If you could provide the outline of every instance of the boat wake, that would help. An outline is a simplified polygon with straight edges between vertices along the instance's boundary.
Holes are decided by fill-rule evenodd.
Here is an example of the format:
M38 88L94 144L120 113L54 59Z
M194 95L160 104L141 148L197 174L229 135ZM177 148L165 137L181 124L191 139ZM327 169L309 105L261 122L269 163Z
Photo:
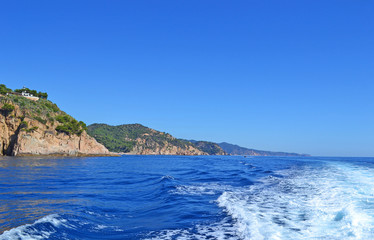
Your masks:
M147 239L257 239L374 239L374 221L373 217L374 209L374 174L370 168L360 167L344 164L332 163L319 168L307 166L303 167L295 167L285 170L276 171L271 175L260 179L258 184L242 187L229 187L225 186L220 189L222 193L215 202L228 215L219 222L205 225L197 225L188 229L165 230ZM178 187L177 193L194 195L203 194L214 194L219 191L217 183L212 185Z

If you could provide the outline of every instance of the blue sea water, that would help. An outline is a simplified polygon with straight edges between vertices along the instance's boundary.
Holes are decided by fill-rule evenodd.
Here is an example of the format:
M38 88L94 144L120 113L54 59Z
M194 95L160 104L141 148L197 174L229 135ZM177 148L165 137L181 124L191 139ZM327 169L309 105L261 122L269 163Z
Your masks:
M124 157L80 158L0 158L0 240L17 239L233 239L374 239L374 158L272 157L211 156L122 156Z

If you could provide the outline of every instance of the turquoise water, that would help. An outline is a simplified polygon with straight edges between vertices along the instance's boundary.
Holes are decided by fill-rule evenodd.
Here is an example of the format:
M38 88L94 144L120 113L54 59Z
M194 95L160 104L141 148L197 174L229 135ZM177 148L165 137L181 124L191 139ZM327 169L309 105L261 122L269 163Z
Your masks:
M374 239L374 158L264 157L220 156L124 156L116 158L59 158L49 159L27 158L1 158L0 163L0 239L180 239Z

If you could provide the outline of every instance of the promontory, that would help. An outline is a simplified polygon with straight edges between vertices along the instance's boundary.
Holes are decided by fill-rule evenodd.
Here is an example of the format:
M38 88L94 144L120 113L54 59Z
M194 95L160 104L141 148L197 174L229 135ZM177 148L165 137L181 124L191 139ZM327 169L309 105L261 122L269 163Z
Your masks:
M110 153L109 150L86 133L86 124L81 121L78 121L66 113L60 110L56 104L48 100L48 94L25 88L13 90L7 88L4 84L0 84L0 155L15 156L113 156L118 154Z

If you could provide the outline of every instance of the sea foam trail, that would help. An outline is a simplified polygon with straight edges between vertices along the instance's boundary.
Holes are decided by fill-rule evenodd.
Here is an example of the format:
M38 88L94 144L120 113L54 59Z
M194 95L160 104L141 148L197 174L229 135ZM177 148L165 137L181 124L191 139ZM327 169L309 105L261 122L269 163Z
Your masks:
M370 168L355 167L348 165L333 163L322 168L302 167L297 167L276 172L275 176L270 176L261 180L261 184L252 185L247 189L243 188L232 191L225 191L217 200L219 206L223 208L233 219L237 232L242 239L348 239L374 239L373 207L374 203L374 174Z

